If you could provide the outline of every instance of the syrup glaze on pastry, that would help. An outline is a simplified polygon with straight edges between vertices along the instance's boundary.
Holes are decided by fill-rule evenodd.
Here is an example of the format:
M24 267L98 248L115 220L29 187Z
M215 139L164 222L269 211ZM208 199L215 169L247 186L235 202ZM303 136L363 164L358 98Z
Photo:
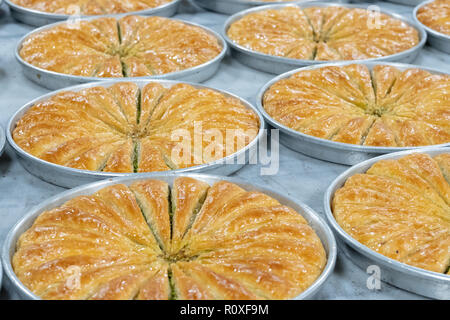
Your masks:
M151 82L140 89L136 84L128 82L120 82L109 87L93 87L77 92L68 91L59 93L31 107L18 122L13 132L13 138L17 145L29 154L46 161L68 167L87 170L123 173L161 171L184 168L219 160L241 149L254 140L259 130L259 121L256 114L245 106L238 100L210 89L198 89L186 84L177 84L168 89L156 82ZM236 139L227 141L231 131ZM196 136L202 137L199 143ZM224 139L214 139L218 136Z
M403 71L388 65L376 65L371 72L365 65L351 64L346 66L331 66L301 71L286 79L280 80L268 89L263 98L263 105L268 114L275 120L292 129L316 137L344 143L368 146L387 147L410 147L450 143L450 75L434 75L424 70L414 68Z
M450 0L436 0L422 7L418 10L417 15L418 20L426 26L436 31L444 34L450 36Z
M371 249L383 255L412 266L440 273L450 274L450 170L450 154L446 153L433 158L425 154L412 154L397 160L382 160L375 164L364 174L357 174L348 179L343 187L336 192L332 203L333 213L338 223L350 236Z
M174 0L10 0L14 3L25 8L43 12L59 14L76 15L74 14L87 15L96 15L115 14L140 11L158 7L164 5L173 1Z
M324 7L311 7L303 9L293 6L288 6L281 9L271 9L248 14L232 24L227 32L229 38L237 44L251 50L266 54L289 58L308 60L351 60L375 58L392 55L410 49L419 43L419 36L417 31L406 23L382 13L377 16L365 9L347 8L338 6Z
M249 192L230 182L222 181L210 186L203 182L187 177L176 178L172 189L166 182L158 180L140 180L128 186L118 184L104 188L94 194L77 197L58 207L42 213L27 232L21 235L12 262L15 273L23 284L42 299L249 299L285 299L294 298L309 287L323 271L326 263L326 254L319 238L299 213L264 194L256 191Z
M198 27L185 24L180 21L157 17L128 16L118 20L114 18L101 18L88 21L80 21L75 24L64 23L32 35L25 40L20 51L20 56L25 61L36 67L55 72L79 76L94 77L133 77L159 75L183 70L203 64L213 59L220 54L222 48L215 37Z

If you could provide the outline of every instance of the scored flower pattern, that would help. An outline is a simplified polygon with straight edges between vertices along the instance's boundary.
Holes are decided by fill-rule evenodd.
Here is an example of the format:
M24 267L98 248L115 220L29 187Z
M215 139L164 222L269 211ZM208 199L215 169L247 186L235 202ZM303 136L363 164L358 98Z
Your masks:
M104 188L94 194L77 197L58 207L42 213L36 220L31 228L20 237L13 260L14 270L21 282L42 299L283 299L294 298L309 287L320 275L326 264L326 253L319 238L299 213L261 192L247 191L230 182L222 181L211 186L201 181L186 177L175 179L171 190L166 182L158 180L142 180L127 186L119 184Z

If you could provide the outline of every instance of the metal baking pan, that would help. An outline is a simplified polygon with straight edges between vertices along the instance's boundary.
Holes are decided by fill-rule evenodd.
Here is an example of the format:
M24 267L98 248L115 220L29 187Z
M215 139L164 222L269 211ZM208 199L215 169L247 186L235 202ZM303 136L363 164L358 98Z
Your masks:
M198 5L206 9L220 13L231 15L239 12L243 10L249 9L254 7L272 4L280 4L280 1L261 1L239 0L194 0ZM337 1L329 0L338 3L347 3L347 0L335 0ZM304 0L303 2L310 1L321 1L319 0ZM292 2L302 2L301 0L292 0ZM322 0L322 2L326 2L328 0Z
M425 153L433 156L444 153L450 152L450 148L436 148L432 147L415 150L400 152L375 158L364 162L349 169L342 174L331 184L326 193L324 199L324 206L327 219L330 225L337 236L339 247L353 262L365 271L369 265L378 265L381 269L381 280L391 284L399 288L424 296L439 299L450 300L450 276L422 269L408 265L386 257L370 249L353 238L342 229L335 219L331 209L332 200L336 191L343 186L347 179L356 174L364 173L373 165L380 160L389 159L397 159L413 153Z
M6 138L4 129L3 129L1 125L0 128L0 155L1 157L3 153L5 148L6 142Z
M28 103L22 107L13 115L9 121L6 134L8 142L15 151L22 165L27 171L41 179L48 182L62 187L69 188L92 182L109 178L131 176L137 176L148 175L148 173L112 173L84 170L71 168L51 163L40 159L26 152L16 144L12 137L12 133L16 126L16 124L31 107L37 103L48 99L59 92L68 91L73 91L77 92L87 88L98 86L102 86L107 87L124 80L115 80L117 81L96 82L67 88L52 92L42 96ZM217 161L188 168L173 170L169 172L184 173L190 172L215 174L224 176L232 174L242 168L249 160L253 155L259 141L265 133L265 124L264 119L256 108L245 100L237 96L221 90L198 84L183 82L191 85L197 88L206 88L211 89L233 98L239 99L241 103L256 114L260 123L260 127L259 132L255 139L244 148L231 155ZM181 81L159 80L130 80L141 87L151 82L157 82L168 88L180 82ZM154 175L161 175L161 172L153 172Z
M347 165L354 165L377 156L384 154L406 150L411 150L423 148L424 147L375 147L356 145L332 141L308 135L292 129L280 123L272 118L266 111L263 106L263 98L265 93L272 85L281 80L287 78L300 71L317 69L329 66L342 66L355 63L353 60L346 62L342 62L323 64L314 66L306 67L291 71L274 78L263 87L258 94L257 99L257 105L258 109L265 119L268 124L275 128L280 130L280 142L287 147L293 150L315 158L335 163ZM371 70L375 65L389 65L397 68L402 71L411 68L419 68L430 72L434 74L444 74L444 73L434 69L413 65L397 63L375 62L361 63L365 65ZM445 144L436 145L433 147L441 147L450 146L450 142Z
M53 23L70 19L73 16L62 14L49 13L26 8L18 5L9 0L4 0L10 9L11 15L13 18L21 22L29 25L38 27ZM180 4L181 0L173 0L173 1L158 7L139 11L116 14L112 16L119 17L132 14L149 15L156 15L166 17L173 16L177 11ZM81 18L88 17L101 17L99 16L81 16Z
M422 2L424 0L385 0L385 2L388 2L400 4L408 6L415 6ZM362 2L364 1L359 1Z
M203 64L183 70L160 75L140 77L114 78L86 77L60 73L43 69L35 66L25 61L20 55L20 51L27 38L33 35L52 28L59 25L67 22L61 22L45 26L35 30L29 33L20 40L15 51L15 57L21 66L26 77L39 85L51 90L54 90L70 86L97 81L124 79L134 80L145 79L160 79L175 80L197 82L202 82L208 79L218 71L221 62L226 55L228 48L226 41L219 34L208 28L194 23L182 20L174 19L182 22L188 25L199 27L216 38L222 49L221 53L213 59ZM82 19L86 21L97 19L98 17Z
M450 36L436 31L432 29L421 23L417 17L417 13L419 9L428 4L432 2L434 2L434 0L430 0L432 1L427 1L420 4L414 9L413 15L415 22L425 29L428 35L428 40L429 44L439 50L447 53L450 54Z
M341 6L349 8L360 8L367 9L367 5L359 4L355 5L317 2L309 2L307 3L302 3L262 6L244 11L231 16L226 22L222 32L225 39L229 45L233 56L242 63L252 68L262 71L275 74L279 74L304 66L309 66L333 62L344 62L342 61L321 61L296 59L273 56L248 49L235 43L228 37L227 32L230 26L235 22L248 14L263 11L270 9L280 9L289 6L296 6L300 8L317 7ZM359 60L352 60L350 61L361 63L375 61L390 61L408 63L416 59L421 50L426 43L427 35L424 29L416 23L411 21L400 15L389 12L382 9L379 11L407 23L418 31L420 40L418 45L412 48L402 52L384 57Z
M16 250L16 243L22 233L29 229L35 220L42 212L59 206L76 196L92 194L102 188L119 183L123 183L129 185L136 181L145 178L157 179L165 181L172 185L175 179L180 176L188 176L205 182L211 185L217 182L225 180L236 184L248 191L260 191L276 199L282 204L290 207L297 211L308 221L309 225L313 228L320 239L325 249L327 256L327 263L322 273L316 281L306 290L294 299L311 299L318 291L332 273L334 268L337 254L337 246L332 232L324 220L308 206L279 192L264 187L256 186L235 178L225 178L217 176L198 174L183 174L179 175L171 173L161 174L155 175L150 175L138 177L130 177L111 179L91 184L67 191L45 201L28 212L12 229L9 233L3 246L2 255L2 260L5 273L5 286L11 294L15 294L14 298L31 299L39 299L24 286L16 276L11 265L11 260Z

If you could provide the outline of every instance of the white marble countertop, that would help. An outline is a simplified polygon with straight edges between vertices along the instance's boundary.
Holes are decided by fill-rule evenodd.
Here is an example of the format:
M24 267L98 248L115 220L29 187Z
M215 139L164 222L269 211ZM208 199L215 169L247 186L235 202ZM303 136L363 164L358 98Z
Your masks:
M337 175L344 171L347 167L310 158L280 146L280 170L276 176L259 176L259 165L248 165L234 175L253 183L268 186L306 203L319 213L323 214L322 202L324 193L327 187ZM44 200L65 190L42 181L26 172L21 166L11 148L7 147L5 153L0 159L0 245L10 229L28 209ZM15 22L9 15L8 8L3 4L0 11L0 124L5 127L10 116L23 104L49 91L27 80L22 73L19 65L14 59L14 50L19 38L34 28ZM343 255L339 255L335 271L318 295L317 299L420 299L423 298L383 283L380 290L372 291L367 288L366 283L368 275L356 266ZM227 90L253 102L258 91L273 75L253 70L228 57L223 62L218 73L205 83L214 87ZM176 17L195 22L220 31L227 16L205 11L185 0ZM450 72L450 60L449 56L430 47L426 47L415 62L416 64L436 68ZM369 4L375 4L406 16L411 16L412 7L374 1ZM2 291L0 298L8 298L8 292Z

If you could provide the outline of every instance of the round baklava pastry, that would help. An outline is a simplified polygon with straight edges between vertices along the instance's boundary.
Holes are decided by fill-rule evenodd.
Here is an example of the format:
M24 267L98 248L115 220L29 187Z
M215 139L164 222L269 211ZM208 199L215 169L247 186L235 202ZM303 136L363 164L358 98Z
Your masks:
M308 135L341 143L379 147L412 147L443 144L450 143L450 76L445 74L433 74L425 70L411 67L401 70L391 65L376 65L370 70L366 65L356 64L349 64L342 66L327 66L299 71L291 76L274 83L264 94L262 103L265 110L275 121L289 128Z
M420 8L417 12L417 17L420 22L431 29L440 33L450 36L450 0L436 0Z
M362 244L382 255L409 265L434 272L450 274L450 153L446 153L433 157L426 154L419 154L415 153L396 160L383 160L376 163L365 174L357 174L348 179L343 187L336 192L332 204L332 208L335 219L345 232Z
M376 13L363 9L338 6L300 8L296 6L287 6L280 9L268 9L248 14L231 24L227 32L228 37L236 44L253 51L280 57L307 60L352 60L376 58L393 55L410 49L418 45L420 41L418 31L407 23L383 13Z
M327 262L326 254L320 239L299 213L261 192L245 190L232 182L222 181L211 186L204 182L188 177L178 177L170 188L167 182L159 180L139 180L129 185L117 184L106 187L93 194L74 198L59 207L40 213L31 228L19 237L12 261L14 272L23 284L37 296L44 299L287 299L297 297L320 276Z
M174 0L11 0L11 2L19 6L29 9L48 13L72 15L76 14L85 15L96 15L115 14L140 11L155 8L172 2Z
M223 50L216 37L199 27L187 24L181 21L158 17L127 16L119 19L113 18L102 18L61 23L57 25L33 34L26 38L22 44L19 54L24 61L38 68L59 73L87 77L111 77L115 78L160 75L180 71L202 65L216 58Z
M163 171L186 168L219 160L244 148L256 138L259 132L260 124L258 115L238 99L215 90L206 88L197 88L183 83L175 84L168 88L157 82L151 82L141 88L134 82L118 82L111 85L89 87L80 91L62 91L30 107L16 124L12 136L16 144L30 155L55 164L76 169L121 173Z

